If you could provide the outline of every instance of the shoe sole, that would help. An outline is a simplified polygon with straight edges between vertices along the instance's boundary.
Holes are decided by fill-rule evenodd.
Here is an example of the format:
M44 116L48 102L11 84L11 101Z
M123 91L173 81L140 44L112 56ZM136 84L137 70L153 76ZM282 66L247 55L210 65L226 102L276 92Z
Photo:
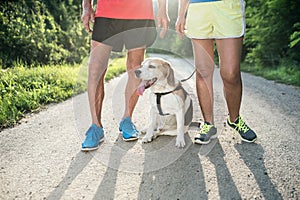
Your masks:
M124 141L133 141L138 140L138 137L134 138L130 138L126 139L122 137Z
M216 139L217 138L217 134L212 136L211 136L209 140L207 141L202 141L198 139L194 139L194 143L199 144L209 144L211 141L211 139Z
M104 138L102 138L99 142L99 144L97 146L93 147L89 147L81 148L81 151L85 152L90 151L97 150L100 146L100 145L104 140Z
M138 139L138 137L127 138L127 139L122 136L123 141L128 141L126 142L131 141L139 140ZM122 134L122 130L120 128L119 130L120 134Z
M239 133L239 135L240 139L245 142L249 143L253 143L258 139L256 138L252 140L247 140L241 137Z
M248 143L254 143L257 139L257 137L252 140L248 140L243 138L242 137L239 133L239 132L234 129L233 129L235 134L238 135L241 140Z

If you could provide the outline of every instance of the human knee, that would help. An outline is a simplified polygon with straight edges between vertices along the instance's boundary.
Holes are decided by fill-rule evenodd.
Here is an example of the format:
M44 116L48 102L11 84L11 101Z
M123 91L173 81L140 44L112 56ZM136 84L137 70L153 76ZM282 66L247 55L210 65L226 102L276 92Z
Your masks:
M103 70L99 70L91 68L89 70L88 76L88 80L91 81L97 82L98 81L102 78L102 80L105 75L106 70L105 69Z
M220 70L220 72L222 79L225 84L233 84L235 85L241 82L241 77L240 70Z
M213 75L214 69L213 67L209 67L205 68L198 66L196 66L196 70L197 76L198 78L203 79L210 77Z

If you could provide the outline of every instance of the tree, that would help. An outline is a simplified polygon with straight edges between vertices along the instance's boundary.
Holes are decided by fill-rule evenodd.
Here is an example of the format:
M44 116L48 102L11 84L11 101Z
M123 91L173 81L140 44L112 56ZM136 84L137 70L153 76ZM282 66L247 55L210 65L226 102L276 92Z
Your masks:
M0 16L0 65L5 68L10 67L19 62L29 65L39 65L52 64L81 62L83 58L87 56L89 41L89 36L84 30L80 20L80 3L74 0L64 1L49 1L20 0L16 1L7 1L1 2L0 7L1 11Z
M300 17L299 12L300 6L299 2L287 0L249 0L246 7L247 17L247 24L248 26L245 40L246 50L246 60L251 63L258 63L267 66L275 66L279 64L282 59L292 59L298 62L300 57L299 44L299 21Z

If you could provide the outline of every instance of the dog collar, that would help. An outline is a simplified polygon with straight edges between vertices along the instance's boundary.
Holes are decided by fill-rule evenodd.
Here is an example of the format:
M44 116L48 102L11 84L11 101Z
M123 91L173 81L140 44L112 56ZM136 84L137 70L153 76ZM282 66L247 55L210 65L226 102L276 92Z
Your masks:
M160 93L154 93L156 96L156 101L158 110L160 115L164 116L167 115L171 115L168 113L164 113L162 112L161 103L161 98L164 94L165 95L169 94L177 90L183 89L182 88L181 84L180 84L173 90L168 92Z

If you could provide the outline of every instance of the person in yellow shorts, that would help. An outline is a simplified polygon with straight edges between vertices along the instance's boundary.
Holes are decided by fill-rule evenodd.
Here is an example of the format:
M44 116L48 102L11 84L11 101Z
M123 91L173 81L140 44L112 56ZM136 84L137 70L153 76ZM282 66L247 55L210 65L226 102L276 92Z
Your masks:
M240 115L240 110L242 95L242 83L240 69L241 54L243 43L243 37L245 33L245 19L244 4L243 0L179 0L179 10L176 25L176 30L181 37L185 35L192 40L194 56L194 61L196 69L196 86L198 99L204 120L199 133L194 137L195 143L202 144L208 144L212 139L217 137L217 130L214 124L213 103L213 75L215 66L214 59L214 45L216 44L219 57L220 72L224 87L224 93L229 115L227 119L227 124L238 132L242 140L246 142L254 142L257 138L256 134L244 121Z

